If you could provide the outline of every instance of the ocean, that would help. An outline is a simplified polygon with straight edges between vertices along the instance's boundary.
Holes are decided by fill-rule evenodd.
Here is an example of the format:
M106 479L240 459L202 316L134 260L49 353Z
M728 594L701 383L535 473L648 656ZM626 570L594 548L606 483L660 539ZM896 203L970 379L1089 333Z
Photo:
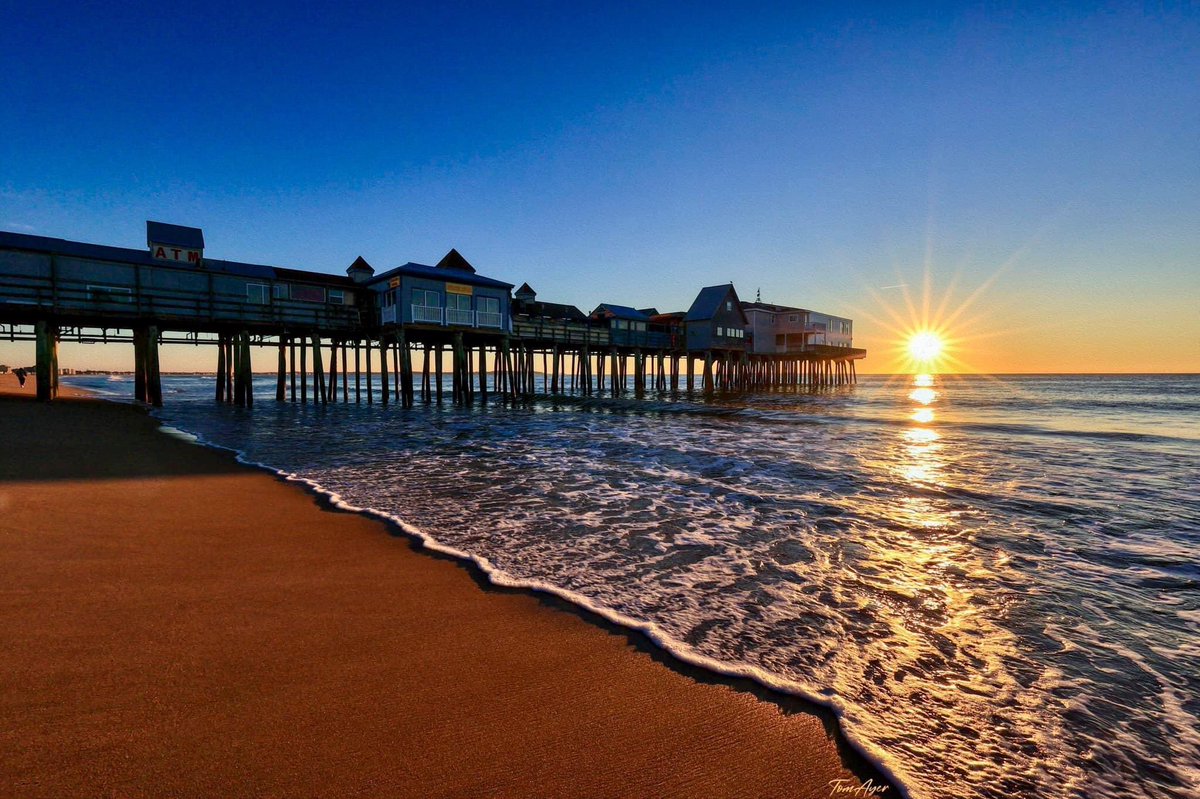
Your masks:
M478 562L495 582L551 592L645 633L683 660L726 674L746 676L834 709L846 737L912 797L1200 797L1200 376L917 376L862 377L852 388L599 402L539 400L527 405L430 406L276 404L273 379L259 378L252 410L214 404L212 377L164 377L163 423L327 491L345 506L387 514L434 547ZM67 381L125 399L133 394L127 378L83 377Z

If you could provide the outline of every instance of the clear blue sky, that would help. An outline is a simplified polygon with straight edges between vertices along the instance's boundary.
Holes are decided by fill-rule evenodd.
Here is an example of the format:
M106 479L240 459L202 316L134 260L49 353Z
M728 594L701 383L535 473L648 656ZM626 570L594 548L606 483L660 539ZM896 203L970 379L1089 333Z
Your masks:
M700 286L733 280L743 295L856 316L856 341L881 355L896 334L867 288L920 283L927 264L936 296L959 275L952 306L994 277L963 325L965 363L1000 370L1009 352L1022 354L1032 369L1200 368L1200 10L1192 3L1090 5L1010 12L985 5L881 5L585 4L256 4L20 3L4 2L0 32L0 228L116 245L143 246L146 218L204 227L209 256L337 272L361 254L379 269L412 260L431 263L455 246L485 274L534 285L541 297L591 308L601 301L685 309ZM1069 359L1030 349L1065 336L1080 346ZM1164 361L1162 341L1180 344L1183 356ZM887 289L881 304L900 306L902 289Z

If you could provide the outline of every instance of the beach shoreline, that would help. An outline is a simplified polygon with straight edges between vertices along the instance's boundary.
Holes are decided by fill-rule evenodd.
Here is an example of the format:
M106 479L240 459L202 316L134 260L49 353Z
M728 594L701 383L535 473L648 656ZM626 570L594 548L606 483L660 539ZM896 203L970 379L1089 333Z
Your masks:
M422 548L375 518L339 510L325 495L235 463L230 455L160 434L157 422L129 405L75 399L49 405L3 396L0 415L29 440L0 458L5 571L18 576L2 607L5 648L17 654L5 668L5 782L27 795L259 793L341 795L822 796L881 777L839 737L833 717L799 700L681 663L641 635L556 598L492 585L478 568Z

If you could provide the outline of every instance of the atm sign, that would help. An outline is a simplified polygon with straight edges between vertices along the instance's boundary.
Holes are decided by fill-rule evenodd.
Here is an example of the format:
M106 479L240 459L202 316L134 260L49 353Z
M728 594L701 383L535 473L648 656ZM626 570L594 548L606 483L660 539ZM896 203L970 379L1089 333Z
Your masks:
M151 255L158 260L199 265L202 259L202 250L189 249L156 244L151 246Z

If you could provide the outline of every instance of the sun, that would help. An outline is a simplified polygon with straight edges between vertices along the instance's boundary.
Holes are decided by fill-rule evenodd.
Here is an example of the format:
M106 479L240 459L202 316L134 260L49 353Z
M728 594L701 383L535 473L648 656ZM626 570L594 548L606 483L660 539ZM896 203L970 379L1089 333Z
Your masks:
M936 359L942 351L943 343L941 339L936 333L929 331L923 331L913 334L908 340L908 350L913 359L921 363L927 363Z

